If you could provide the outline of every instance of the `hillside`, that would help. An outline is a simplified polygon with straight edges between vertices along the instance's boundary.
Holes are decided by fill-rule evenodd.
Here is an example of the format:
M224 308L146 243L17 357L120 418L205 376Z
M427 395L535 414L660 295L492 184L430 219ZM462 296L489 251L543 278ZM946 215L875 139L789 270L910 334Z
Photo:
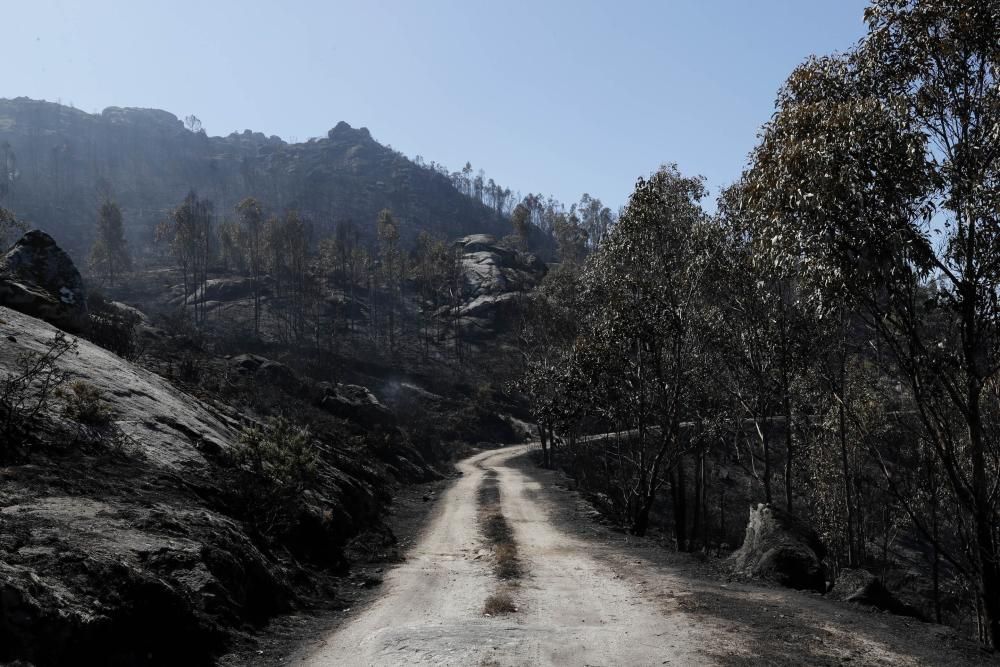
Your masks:
M0 169L4 170L0 192L0 204L15 211L18 217L55 235L77 260L89 244L100 183L109 183L124 212L128 235L137 248L149 244L154 226L192 189L214 202L217 215L229 215L239 200L252 194L274 210L295 208L312 221L318 237L329 234L336 223L351 220L367 235L381 209L392 209L399 222L402 239L412 239L421 229L452 237L475 233L506 234L510 226L487 207L457 191L443 174L419 165L373 139L369 131L340 122L323 137L296 144L248 130L221 138L190 131L175 115L162 110L112 107L94 115L64 105L22 98L0 100Z
M25 660L37 665L78 664L211 664L214 656L276 614L302 608L350 606L361 564L398 559L398 535L384 521L400 485L440 479L473 441L498 438L510 429L489 397L460 386L444 372L420 378L441 395L414 384L417 374L403 374L372 354L335 372L310 364L302 350L271 340L272 306L267 298L264 340L237 350L216 316L211 335L88 293L83 278L50 236L38 231L28 233L0 259L0 567L0 661ZM229 327L245 327L235 300L220 292L214 309L224 310ZM245 351L250 349L279 356L288 364ZM472 324L483 322L481 309L465 318ZM366 588L378 584L373 573L361 581Z

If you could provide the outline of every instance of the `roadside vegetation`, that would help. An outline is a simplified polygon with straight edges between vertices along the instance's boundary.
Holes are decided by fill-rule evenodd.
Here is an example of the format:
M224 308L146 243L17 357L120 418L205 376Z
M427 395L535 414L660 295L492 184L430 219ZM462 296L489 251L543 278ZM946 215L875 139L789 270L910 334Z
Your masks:
M30 440L30 433L36 425L36 421L48 408L52 399L69 379L69 375L60 367L59 361L63 356L74 353L76 349L76 341L62 332L57 332L42 350L29 350L18 354L13 369L7 371L0 380L0 431L5 445L0 453L3 458L16 457L22 454L21 448Z
M1000 496L994 491L1000 468L997 432L1000 378L1000 268L995 205L1000 162L991 137L1000 121L996 90L1000 65L1000 20L995 3L874 0L866 12L868 36L844 54L810 58L792 72L741 178L723 193L714 212L707 210L705 184L670 165L639 181L619 219L593 253L548 275L523 333L527 371L517 387L531 398L546 465L563 466L619 524L637 535L663 529L680 551L712 551L741 542L747 504L768 503L806 518L827 545L825 563L830 581L847 569L867 568L939 622L951 623L988 646L1000 647Z

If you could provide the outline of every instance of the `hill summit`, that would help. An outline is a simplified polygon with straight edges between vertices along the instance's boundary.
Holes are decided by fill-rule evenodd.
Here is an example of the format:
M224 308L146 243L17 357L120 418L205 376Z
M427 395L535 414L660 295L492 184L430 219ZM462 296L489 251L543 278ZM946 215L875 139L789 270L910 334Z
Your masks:
M404 242L423 230L454 238L472 233L506 234L510 226L496 211L458 191L440 170L419 164L373 138L367 128L354 128L341 120L325 136L295 143L249 130L224 136L209 136L193 121L186 123L166 110L112 107L93 115L65 105L23 98L0 99L0 202L22 219L55 235L77 257L89 244L99 192L110 185L124 211L129 237L147 242L155 225L193 189L214 202L217 215L229 215L236 203L251 194L275 210L296 209L312 221L319 236L326 235L338 222L353 221L363 235L373 235L376 216L383 207L394 210Z

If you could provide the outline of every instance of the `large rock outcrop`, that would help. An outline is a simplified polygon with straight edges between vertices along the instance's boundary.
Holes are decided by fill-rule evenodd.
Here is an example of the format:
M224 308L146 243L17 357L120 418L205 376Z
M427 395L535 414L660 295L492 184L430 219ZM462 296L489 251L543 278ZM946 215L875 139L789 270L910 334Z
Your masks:
M462 262L464 277L464 294L471 299L483 296L530 290L544 277L546 270L545 264L533 254L500 246L494 237L484 234L478 234L460 238L456 243L463 253Z
M246 353L232 357L229 361L230 366L240 373L252 377L258 381L272 385L293 394L299 391L302 387L303 383L294 372L284 364L270 360L258 355Z
M457 310L457 324L467 338L491 337L508 322L508 315L515 309L518 302L540 283L546 272L546 265L533 254L501 246L494 237L484 234L476 234L459 239L454 245L462 251L463 287L463 303Z
M39 230L33 230L28 232L11 247L0 259L0 304L49 322L64 330L74 332L81 330L86 325L87 309L83 280L71 259L48 234Z
M734 575L771 581L790 588L812 590L822 593L826 591L826 580L822 560L825 555L825 549L814 530L797 517L771 505L761 504L751 509L743 545L730 557Z
M391 411L383 405L373 393L364 386L338 383L334 384L324 382L317 385L320 395L317 402L318 406L332 415L358 423L368 427L391 427L395 425L395 417Z

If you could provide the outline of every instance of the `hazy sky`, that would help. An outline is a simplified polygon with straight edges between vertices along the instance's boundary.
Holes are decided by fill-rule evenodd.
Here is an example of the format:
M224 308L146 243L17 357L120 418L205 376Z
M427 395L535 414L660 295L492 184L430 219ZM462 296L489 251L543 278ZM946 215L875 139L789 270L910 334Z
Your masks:
M290 139L323 135L340 120L369 128L378 141L458 170L467 160L513 190L544 192L570 202L586 191L615 206L624 203L636 178L665 162L677 162L685 173L705 175L713 191L737 177L761 123L771 115L775 92L792 68L809 54L848 49L864 33L862 0L703 0L482 2L477 0L309 1L0 0L4 26L4 66L0 76L0 97L26 96L70 103L88 112L111 106L157 107L183 117L194 112L212 136L250 128Z

